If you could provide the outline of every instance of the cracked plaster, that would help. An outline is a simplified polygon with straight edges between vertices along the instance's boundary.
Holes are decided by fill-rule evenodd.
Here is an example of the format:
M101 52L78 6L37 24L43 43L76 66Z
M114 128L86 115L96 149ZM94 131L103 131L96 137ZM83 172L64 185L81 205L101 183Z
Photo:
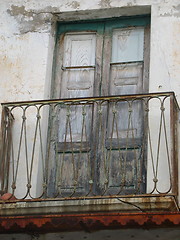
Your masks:
M102 8L111 7L111 0L102 0L99 2L99 6Z
M178 5L174 5L170 2L169 2L163 6L162 5L158 7L159 15L159 16L164 17L172 17L170 16L176 17L180 17L180 4Z
M13 5L10 7L12 8L7 10L7 13L15 18L16 22L19 23L19 32L22 34L29 32L44 31L50 31L50 27L52 22L52 18L53 16L51 12L39 12L27 11L24 6L19 7L14 5ZM51 11L53 10L51 9L50 9Z

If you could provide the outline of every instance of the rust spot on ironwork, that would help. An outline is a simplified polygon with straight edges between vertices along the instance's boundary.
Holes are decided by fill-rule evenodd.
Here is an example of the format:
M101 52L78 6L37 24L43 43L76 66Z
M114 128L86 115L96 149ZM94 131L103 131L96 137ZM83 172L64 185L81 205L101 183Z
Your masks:
M16 197L12 194L10 193L7 193L3 194L0 198L0 200L5 200L3 201L10 200L16 200Z

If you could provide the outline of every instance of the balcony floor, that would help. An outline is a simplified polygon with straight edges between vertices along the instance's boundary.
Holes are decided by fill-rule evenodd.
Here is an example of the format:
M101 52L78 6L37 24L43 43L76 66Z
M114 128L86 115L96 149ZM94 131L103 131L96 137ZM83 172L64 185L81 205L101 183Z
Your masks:
M79 213L85 213L114 212L118 213L129 212L167 212L178 211L177 203L174 196L170 195L165 196L157 195L146 195L144 196L141 195L137 196L127 196L121 197L117 196L109 197L100 197L84 199L68 199L64 200L58 199L50 199L26 200L22 201L18 200L13 200L0 203L0 210L1 216L33 215L58 214L67 214L71 213L75 214Z

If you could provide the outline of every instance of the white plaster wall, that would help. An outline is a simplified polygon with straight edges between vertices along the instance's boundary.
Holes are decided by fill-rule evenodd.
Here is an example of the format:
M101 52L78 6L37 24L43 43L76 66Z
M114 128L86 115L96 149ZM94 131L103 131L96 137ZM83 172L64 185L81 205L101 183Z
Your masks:
M1 35L0 48L0 54L1 62L0 67L1 77L1 87L0 96L1 102L13 101L24 100L30 100L44 97L45 86L47 57L49 41L49 33L29 32L25 34L18 34L16 30L17 30L17 24L14 19L10 19L6 11L0 14L4 17L1 22L0 35Z
M180 100L180 83L179 78L180 70L179 66L180 62L180 54L179 56L180 48L180 17L179 15L180 11L178 1L176 1L177 7L178 5L178 10L175 10L174 5L175 7L175 1L165 1L168 3L164 4L152 5L151 22L151 57L150 80L149 91L151 92L156 91L154 92L161 91L175 91L178 100Z
M117 1L113 0L73 1L68 0L64 1L57 1L53 0L49 1L32 1L20 0L12 1L8 0L6 1L0 0L0 53L1 64L0 65L1 81L0 102L26 100L49 98L48 88L51 69L49 65L52 60L51 52L53 49L51 44L52 30L51 20L55 19L54 14L59 13L81 10L108 9L114 9L118 8L121 15L120 7L141 6L151 5L151 44L150 77L149 92L166 91L175 91L178 99L180 99L180 87L179 78L180 70L179 66L180 60L179 51L180 53L180 41L179 37L180 31L180 18L179 14L180 8L178 0L165 1L127 0ZM45 14L36 19L35 16Z
M111 16L117 16L147 13L145 8L140 11L140 7L151 7L151 34L150 57L150 69L149 92L170 91L175 91L179 103L180 101L180 82L179 78L180 74L180 0L93 0L89 1L85 0L77 1L65 0L61 1L51 0L34 0L30 1L26 0L0 0L0 102L3 102L42 99L46 99L50 97L52 67L55 33L55 24L57 20L76 20L90 18L107 17L107 13ZM154 129L154 136L157 131ZM38 166L38 162L34 163Z

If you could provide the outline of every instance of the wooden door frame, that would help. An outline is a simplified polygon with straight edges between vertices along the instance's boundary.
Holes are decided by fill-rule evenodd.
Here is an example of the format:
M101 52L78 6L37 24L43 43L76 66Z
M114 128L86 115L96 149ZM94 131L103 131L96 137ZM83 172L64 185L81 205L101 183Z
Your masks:
M109 23L109 25L112 23L116 23L117 19L105 19L96 22L94 21L88 21L72 23L62 23L58 24L57 37L55 51L54 62L53 67L54 71L52 85L52 99L56 99L60 97L60 91L62 71L61 67L63 59L63 53L62 49L64 48L64 37L65 33L70 31L77 32L86 31L93 32L98 29L97 36L98 36L97 45L99 50L98 54L96 58L96 71L95 76L98 80L98 87L95 91L95 96L97 96L99 92L99 89L102 90L102 95L108 95L107 91L108 87L108 76L109 76L108 72L109 70L107 66L106 71L106 78L102 79L102 68L107 64L109 60L103 55L103 48L111 50L111 41L110 37L105 43L105 46L103 41L104 35L104 27L102 28L103 24ZM143 91L148 93L149 65L149 48L150 44L148 43L150 34L149 33L149 16L144 17L120 18L118 18L118 21L121 21L121 27L123 28L129 26L133 27L140 26L144 26L146 34L145 35L144 46L144 50L146 47L146 51L144 51L144 57L143 82ZM93 144L98 145L98 139L94 137ZM49 140L48 141L50 145L51 140L49 135ZM109 51L105 51L105 53L107 56ZM51 162L52 160L53 154L49 154L51 155ZM52 126L53 122L50 122L50 126ZM52 167L53 162L49 163ZM51 152L53 149L51 146ZM102 64L99 63L102 62ZM106 82L106 84L103 83ZM94 167L97 168L97 166Z

